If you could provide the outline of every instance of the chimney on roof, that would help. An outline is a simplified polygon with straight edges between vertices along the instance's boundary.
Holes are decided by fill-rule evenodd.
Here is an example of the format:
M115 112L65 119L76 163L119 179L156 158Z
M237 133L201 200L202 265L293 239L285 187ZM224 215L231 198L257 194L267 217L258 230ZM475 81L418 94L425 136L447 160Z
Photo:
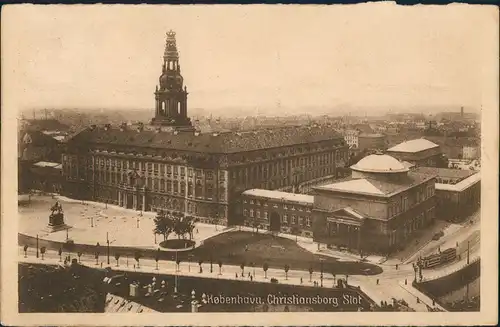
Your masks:
M104 127L105 132L106 131L110 129L111 128L111 124L105 124Z

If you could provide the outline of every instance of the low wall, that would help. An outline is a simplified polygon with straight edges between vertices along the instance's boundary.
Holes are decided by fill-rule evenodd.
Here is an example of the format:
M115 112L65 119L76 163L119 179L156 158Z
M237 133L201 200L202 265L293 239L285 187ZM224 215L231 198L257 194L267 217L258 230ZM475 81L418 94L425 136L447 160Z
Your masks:
M451 307L446 303L442 303L439 298L464 286L478 278L480 275L480 258L470 264L448 275L435 279L418 283L413 283L414 287L421 292L429 296L433 300L438 303L447 310L453 311Z

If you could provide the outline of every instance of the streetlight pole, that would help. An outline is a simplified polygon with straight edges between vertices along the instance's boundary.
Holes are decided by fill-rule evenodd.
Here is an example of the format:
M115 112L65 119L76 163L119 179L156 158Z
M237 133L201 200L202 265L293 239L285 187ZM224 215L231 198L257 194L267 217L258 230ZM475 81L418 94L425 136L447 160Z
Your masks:
M109 235L108 231L106 235L107 237L107 263L109 266L110 262L110 246Z
M320 263L321 267L321 271L320 275L321 287L323 287L323 263L324 259L320 259L321 265Z
M467 244L467 265L469 265L470 261L470 241L468 241Z
M36 238L36 257L39 258L39 238L37 233Z

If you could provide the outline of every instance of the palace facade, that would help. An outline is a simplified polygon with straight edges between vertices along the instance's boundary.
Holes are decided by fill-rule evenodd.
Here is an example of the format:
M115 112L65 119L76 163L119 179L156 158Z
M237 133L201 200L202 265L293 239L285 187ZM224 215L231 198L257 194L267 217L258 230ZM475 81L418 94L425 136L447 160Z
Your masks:
M196 217L205 222L217 220L221 223L234 224L243 223L241 193L249 189L259 188L272 190L301 184L306 181L329 176L336 176L347 163L347 147L343 138L328 126L299 126L240 132L202 133L194 129L187 115L187 90L180 72L179 58L174 33L169 31L159 84L155 91L155 115L150 125L139 124L135 126L125 124L117 125L91 126L74 135L68 140L62 162L64 180L63 193L70 197L105 202L136 210L149 211L160 209L172 210Z

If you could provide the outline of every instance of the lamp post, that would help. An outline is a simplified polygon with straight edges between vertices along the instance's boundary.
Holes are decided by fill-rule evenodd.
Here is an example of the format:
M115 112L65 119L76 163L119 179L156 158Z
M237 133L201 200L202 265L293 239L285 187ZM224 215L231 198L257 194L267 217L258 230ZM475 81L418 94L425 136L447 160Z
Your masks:
M320 286L323 287L323 264L324 260L322 257L320 260L320 282L321 282Z
M36 257L39 258L39 238L37 233L36 238Z
M210 254L210 273L214 272L213 271L213 260L212 251Z
M110 246L109 235L108 231L106 235L107 247L107 263L109 266L110 262Z

